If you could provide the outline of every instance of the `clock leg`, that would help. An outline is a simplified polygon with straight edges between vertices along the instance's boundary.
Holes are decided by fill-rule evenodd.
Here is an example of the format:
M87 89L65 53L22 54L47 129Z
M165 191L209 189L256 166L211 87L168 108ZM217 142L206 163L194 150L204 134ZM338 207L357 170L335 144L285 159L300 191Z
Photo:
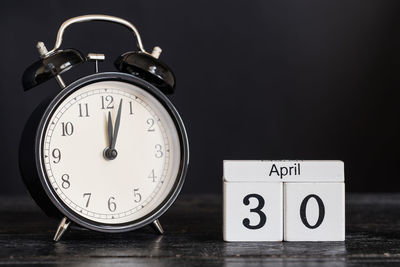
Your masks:
M155 231L160 234L163 234L164 232L164 231L161 225L159 220L158 219L154 221L151 225L151 226L153 229Z
M68 228L70 224L70 220L69 220L65 217L63 217L58 226L57 230L53 239L55 242L59 241L62 236Z

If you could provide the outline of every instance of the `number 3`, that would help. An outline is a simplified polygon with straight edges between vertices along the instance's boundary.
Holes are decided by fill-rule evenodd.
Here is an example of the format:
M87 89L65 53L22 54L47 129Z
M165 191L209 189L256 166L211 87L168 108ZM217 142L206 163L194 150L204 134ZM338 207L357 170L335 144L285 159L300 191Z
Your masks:
M258 224L256 225L251 225L250 223L250 219L248 218L243 219L243 224L246 228L251 229L253 230L262 228L265 224L267 219L265 213L261 211L265 204L263 197L257 194L250 194L246 196L245 196L243 200L243 204L247 206L250 204L250 198L254 198L257 199L258 203L257 207L249 210L252 212L259 214L260 220Z

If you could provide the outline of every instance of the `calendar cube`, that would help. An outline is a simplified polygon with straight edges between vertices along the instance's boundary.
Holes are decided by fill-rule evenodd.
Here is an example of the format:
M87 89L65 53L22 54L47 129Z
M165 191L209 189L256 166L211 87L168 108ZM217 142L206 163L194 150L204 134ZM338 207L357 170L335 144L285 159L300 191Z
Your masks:
M289 182L284 184L284 241L345 241L345 187L343 182L339 183L291 183Z
M223 235L225 241L282 241L283 237L283 187L282 183L276 182L272 183L254 182L224 182L224 220Z
M224 218L223 233L225 241L343 241L345 237L345 217L344 162L335 160L322 161L300 160L258 160L254 161L238 160L225 160L223 180L224 190Z

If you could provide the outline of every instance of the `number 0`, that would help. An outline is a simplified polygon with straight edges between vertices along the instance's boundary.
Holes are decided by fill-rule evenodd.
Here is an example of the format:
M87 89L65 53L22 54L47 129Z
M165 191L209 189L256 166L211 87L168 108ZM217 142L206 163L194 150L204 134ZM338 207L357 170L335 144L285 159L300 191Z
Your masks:
M309 194L311 195L306 196L302 202L300 208L300 217L303 223L307 228L314 229L320 226L322 223L324 219L325 213L325 209L324 204L320 197L314 194ZM319 214L317 222L316 221L315 225L310 225L307 219L306 212L307 205L308 201L310 198L314 198L317 202L319 209Z

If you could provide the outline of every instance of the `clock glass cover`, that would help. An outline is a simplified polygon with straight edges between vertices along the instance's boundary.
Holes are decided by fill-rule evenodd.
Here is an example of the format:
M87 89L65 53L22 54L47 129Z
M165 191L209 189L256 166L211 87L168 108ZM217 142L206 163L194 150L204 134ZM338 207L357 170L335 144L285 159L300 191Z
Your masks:
M100 224L115 225L133 222L149 215L167 199L179 176L181 158L180 137L174 121L162 103L147 91L134 84L118 81L99 81L81 87L63 98L48 115L41 133L40 155L42 172L52 193L69 211L86 220ZM111 146L115 146L112 155L108 154Z

